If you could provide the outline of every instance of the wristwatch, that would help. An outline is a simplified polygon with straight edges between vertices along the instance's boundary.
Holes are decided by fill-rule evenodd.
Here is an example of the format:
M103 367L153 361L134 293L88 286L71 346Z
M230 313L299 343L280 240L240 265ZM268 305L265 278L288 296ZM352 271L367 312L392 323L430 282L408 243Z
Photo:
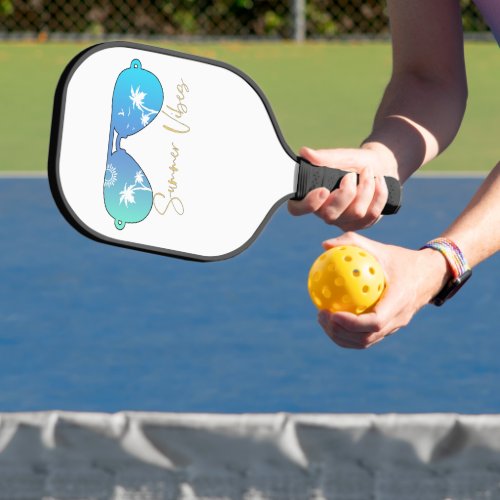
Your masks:
M459 247L451 240L447 238L438 238L430 241L424 245L421 249L428 248L438 251L444 256L452 273L452 277L445 285L442 289L430 302L436 306L440 306L457 293L464 284L468 281L472 274L472 271Z

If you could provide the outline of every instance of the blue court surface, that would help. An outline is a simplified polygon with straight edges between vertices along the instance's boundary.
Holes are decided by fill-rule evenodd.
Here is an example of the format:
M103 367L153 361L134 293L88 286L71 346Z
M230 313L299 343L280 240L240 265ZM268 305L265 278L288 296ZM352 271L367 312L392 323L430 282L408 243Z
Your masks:
M478 266L469 284L450 302L441 308L427 306L410 325L368 351L344 350L333 344L316 323L316 310L308 297L306 284L309 267L322 250L320 241L340 233L313 216L293 218L283 206L250 249L233 259L216 263L189 262L100 244L84 238L65 222L52 201L46 179L0 179L1 258L0 265L0 411L25 411L51 409L112 412L122 410L202 412L500 412L500 255ZM456 216L481 182L478 178L420 179L409 180L404 190L404 206L398 215L388 217L364 234L381 241L416 248L437 235Z

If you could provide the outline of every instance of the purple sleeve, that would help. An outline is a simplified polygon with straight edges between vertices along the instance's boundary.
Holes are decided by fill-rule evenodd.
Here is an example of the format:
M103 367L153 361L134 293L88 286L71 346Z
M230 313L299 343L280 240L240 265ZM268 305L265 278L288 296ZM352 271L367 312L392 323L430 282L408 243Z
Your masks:
M500 45L500 0L474 0L477 6L481 12L486 22L489 26L498 44Z

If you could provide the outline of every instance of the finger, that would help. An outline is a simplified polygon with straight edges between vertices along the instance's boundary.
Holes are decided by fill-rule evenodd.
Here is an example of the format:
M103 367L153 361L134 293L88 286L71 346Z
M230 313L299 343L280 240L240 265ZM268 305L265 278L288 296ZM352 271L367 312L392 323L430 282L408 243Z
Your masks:
M345 329L337 323L336 323L334 318L331 323L331 329L332 335L344 342L355 345L360 349L366 349L378 343L385 338L385 336L394 333L385 334L381 332L357 332L349 331Z
M340 329L367 337L369 341L380 337L384 337L389 333L396 331L399 327L403 326L399 311L400 297L396 296L389 291L391 287L387 287L381 298L374 308L371 312L358 315L346 312L339 312L335 314L335 325Z
M400 330L399 326L398 328L396 328L390 332L385 335L386 337L389 336L393 335L395 333Z
M387 337L391 335L396 332L400 328L395 328L392 332L384 334L380 333L371 335L370 336L365 338L365 348L368 348L373 346L379 343Z
M382 337L376 339L376 340L371 341L367 344L365 348L367 349L370 348L384 340L385 338L384 336L380 336Z
M336 330L325 330L328 336L336 343L345 347L359 349L365 349L383 340L384 336L380 335L363 335L353 334L340 329Z
M351 346L361 349L367 347L369 334L356 334L348 331L334 324L333 323L328 333L331 338L337 339Z
M375 191L375 180L372 167L366 167L359 174L359 179L356 191L356 195L354 199L344 212L343 217L346 223L353 221L359 221L364 219L373 200Z
M325 188L319 188L314 190L307 194L305 198L299 201L293 200L288 201L288 209L291 215L298 216L307 214L315 212L322 206L329 196L330 194L329 190Z
M337 313L330 313L329 311L323 310L318 315L318 321L323 328L325 332L332 340L343 347L347 347L359 349L365 348L367 344L367 338L369 334L364 335L362 334L357 334L346 330L337 324L335 320Z
M387 336L396 332L400 328L392 328L389 332L355 331L346 329L343 325L343 321L337 321L343 316L360 318L350 313L332 313L326 310L322 310L318 315L318 321L323 328L325 332L334 342L342 347L360 349L366 349L380 342Z
M337 221L337 226L346 231L352 231L369 228L378 222L382 217L381 213L385 206L388 196L388 190L383 176L372 175L373 169L367 168L360 173L360 179L356 198Z
M340 335L333 329L331 324L325 323L320 322L321 326L328 337L335 343L341 347L346 348L356 349L360 349L359 345L351 339L343 337L345 336Z
M323 158L325 156L321 154L318 154L318 151L314 149L307 147L301 147L299 151L299 156L305 159L314 165L319 166L324 166L318 164L321 163Z
M387 185L383 176L379 175L374 178L375 183L374 192L372 202L368 209L366 214L365 221L371 225L377 222L382 217L381 214L387 202L388 196L388 190Z
M339 312L335 314L335 327L351 333L365 336L380 332L385 325L383 320L377 313L373 312L358 315L348 312Z
M337 331L330 329L332 328L328 328L322 327L328 337L335 343L341 347L345 348L356 349L361 349L363 348L360 344L356 339L352 339L348 337L342 336L344 335L339 335Z
M371 218L366 217L362 219L358 219L348 222L344 222L344 219L339 219L336 224L338 227L344 231L354 231L367 229L371 227L377 223L383 216L380 216L376 218Z
M346 174L341 181L339 188L332 192L322 205L315 213L329 224L334 224L337 220L349 206L356 197L357 185L357 178L355 173Z
M411 320L418 308L413 307L414 299L413 294L408 295L408 291L399 289L397 286L393 287L388 283L379 301L373 309L373 313L377 315L377 320L379 328L379 332L384 335L392 334L402 327L406 326Z

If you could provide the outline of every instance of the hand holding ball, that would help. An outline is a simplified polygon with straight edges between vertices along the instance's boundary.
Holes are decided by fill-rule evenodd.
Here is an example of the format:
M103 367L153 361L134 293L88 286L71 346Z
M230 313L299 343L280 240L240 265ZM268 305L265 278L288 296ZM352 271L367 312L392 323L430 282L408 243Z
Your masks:
M334 312L346 311L357 314L368 312L378 301L385 287L385 280L383 270L378 261L367 250L354 246L339 246L328 250L318 257L313 264L309 273L308 284L309 293L314 304L320 309L324 309Z

